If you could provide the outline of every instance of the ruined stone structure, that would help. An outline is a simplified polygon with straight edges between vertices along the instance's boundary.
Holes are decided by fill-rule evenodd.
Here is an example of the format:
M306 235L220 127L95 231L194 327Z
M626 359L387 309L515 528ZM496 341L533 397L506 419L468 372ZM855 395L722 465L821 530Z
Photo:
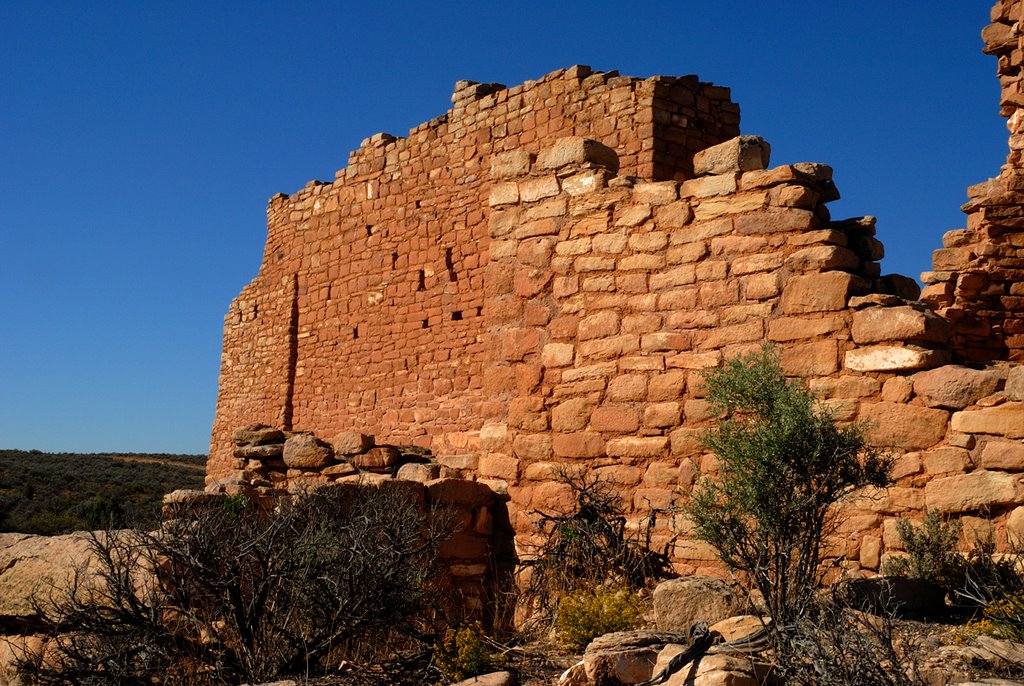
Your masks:
M269 203L267 244L259 275L234 301L226 318L220 390L207 476L213 490L240 480L266 492L355 477L351 433L342 434L315 465L261 462L232 445L232 431L254 422L331 439L346 431L372 434L381 443L429 448L437 469L407 470L403 478L458 478L483 482L507 500L507 514L521 546L531 537L530 510L563 505L568 490L553 477L568 465L615 483L634 519L684 503L697 478L715 472L715 459L701 448L698 436L713 420L703 396L700 371L771 341L779 345L786 373L803 377L839 421L870 421L872 439L898 452L897 486L850 502L833 553L849 572L878 571L882 554L900 549L894 521L933 508L964 514L968 529L995 525L999 541L1024 527L1024 369L1013 364L1024 360L1024 244L1020 4L1006 0L995 7L986 50L999 55L1005 114L1010 115L1011 154L999 178L971 189L967 229L946 233L922 298L913 279L879 273L883 248L871 217L833 221L826 204L839 197L828 166L811 162L769 167L769 145L758 137L738 135L739 115L726 90L689 77L637 79L575 66L514 88L458 82L451 111L398 138L382 133L367 139L332 183L312 182L293 196L276 195ZM684 516L659 517L658 543L670 544L679 572L716 571L715 553L688 538ZM397 448L385 469L395 474L402 462Z

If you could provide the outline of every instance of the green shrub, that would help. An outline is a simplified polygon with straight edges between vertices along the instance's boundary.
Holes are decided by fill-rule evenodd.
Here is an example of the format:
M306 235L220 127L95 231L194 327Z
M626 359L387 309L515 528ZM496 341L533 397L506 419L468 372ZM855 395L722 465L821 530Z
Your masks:
M489 671L495 662L495 657L486 640L486 636L480 624L476 622L459 628L449 628L441 641L433 647L433 663L441 673L445 683L454 683Z
M965 570L965 560L957 550L960 530L959 522L945 521L937 510L926 511L920 527L916 527L912 521L900 519L896 522L897 531L907 555L889 558L883 566L883 573L890 576L900 576L931 581L952 593L963 586Z
M760 592L777 627L786 624L810 604L822 578L822 543L834 523L831 508L836 502L863 486L886 486L890 481L892 457L867 446L863 426L837 426L828 412L820 408L799 381L784 377L776 352L766 345L761 352L732 360L705 375L707 398L715 411L725 416L704 438L704 445L718 456L720 473L719 480L702 479L687 510L699 538L714 546L726 566L746 573Z
M555 630L557 639L562 643L573 648L584 648L592 639L610 632L630 630L640 626L643 617L642 602L636 593L626 590L612 590L600 588L592 590L579 590L562 597L555 616Z

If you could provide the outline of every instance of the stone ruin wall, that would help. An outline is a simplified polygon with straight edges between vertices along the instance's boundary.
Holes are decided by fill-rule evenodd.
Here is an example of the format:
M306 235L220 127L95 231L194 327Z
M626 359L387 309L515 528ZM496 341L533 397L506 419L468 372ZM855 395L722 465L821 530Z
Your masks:
M713 550L688 538L688 521L676 512L699 477L716 473L715 458L700 448L699 434L713 423L701 386L700 371L770 341L779 345L786 373L801 376L841 422L868 421L872 439L897 451L896 486L847 503L831 552L848 574L876 572L885 553L898 553L897 518L919 518L925 507L961 515L968 533L992 533L1000 544L1024 526L1024 368L1020 367L1024 247L1014 184L1021 170L1016 104L1020 61L1019 1L997 4L986 49L999 55L1005 114L1011 114L1011 155L999 178L971 189L967 229L946 233L921 301L912 279L879 273L883 248L871 217L833 220L826 203L839 197L826 164L769 165L769 146L757 137L735 138L739 112L723 90L691 79L631 79L572 68L507 91L460 82L452 111L397 140L379 134L365 143L332 185L313 182L295 196L271 199L267 248L259 276L234 302L226 320L221 386L208 470L211 490L247 481L268 492L299 484L361 478L358 459L340 449L325 468L259 463L234 450L229 436L237 426L258 422L328 438L352 430L375 435L379 441L430 448L434 465L414 473L394 460L389 473L433 483L437 477L479 480L501 496L520 551L532 541L531 510L559 508L570 495L555 477L561 468L579 468L615 484L636 526L657 507L656 545L669 545L679 573L721 573Z
M926 286L921 297L952 323L956 350L967 361L1012 360L1024 363L1024 262L1021 258L1024 247L1024 82L1021 71L1024 61L1024 4L1019 0L1000 0L991 10L991 23L982 33L985 53L998 57L998 75L1001 88L1000 107L1010 132L1008 157L998 176L968 189L969 201L962 207L967 216L967 228L948 232L943 237L943 247L934 253L932 271L921 275Z
M478 453L476 437L484 417L483 376L489 353L486 348L485 275L489 262L488 209L491 158L509 149L536 152L543 143L568 134L598 138L617 148L621 173L648 178L670 178L688 175L693 152L738 134L739 109L728 100L728 90L699 82L695 77L638 79L577 66L513 88L465 81L457 83L451 111L410 131L406 139L380 133L364 141L332 183L312 182L293 196L275 195L268 205L268 239L258 277L234 300L226 317L219 395L208 472L215 477L230 469L232 430L255 421L290 429L313 429L328 436L348 427L451 454Z

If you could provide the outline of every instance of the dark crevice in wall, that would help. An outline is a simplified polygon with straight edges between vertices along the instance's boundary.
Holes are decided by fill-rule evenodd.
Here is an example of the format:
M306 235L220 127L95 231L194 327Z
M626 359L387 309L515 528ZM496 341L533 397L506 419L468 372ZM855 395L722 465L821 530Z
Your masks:
M298 320L299 316L298 293L298 281L297 274L293 274L291 286L291 307L288 334L288 347L287 376L284 401L282 412L282 428L287 431L292 430L292 426L294 407L294 392L298 352Z

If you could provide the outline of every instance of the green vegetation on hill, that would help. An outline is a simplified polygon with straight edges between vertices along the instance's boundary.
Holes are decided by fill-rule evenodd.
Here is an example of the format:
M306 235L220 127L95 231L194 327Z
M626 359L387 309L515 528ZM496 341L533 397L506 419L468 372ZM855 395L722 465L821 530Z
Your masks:
M162 495L174 490L186 488L199 489L203 487L205 455L131 454L94 454L50 453L0 449L0 531L52 535L78 530L96 530L110 525L119 526L127 521L140 526L150 525L159 520Z

